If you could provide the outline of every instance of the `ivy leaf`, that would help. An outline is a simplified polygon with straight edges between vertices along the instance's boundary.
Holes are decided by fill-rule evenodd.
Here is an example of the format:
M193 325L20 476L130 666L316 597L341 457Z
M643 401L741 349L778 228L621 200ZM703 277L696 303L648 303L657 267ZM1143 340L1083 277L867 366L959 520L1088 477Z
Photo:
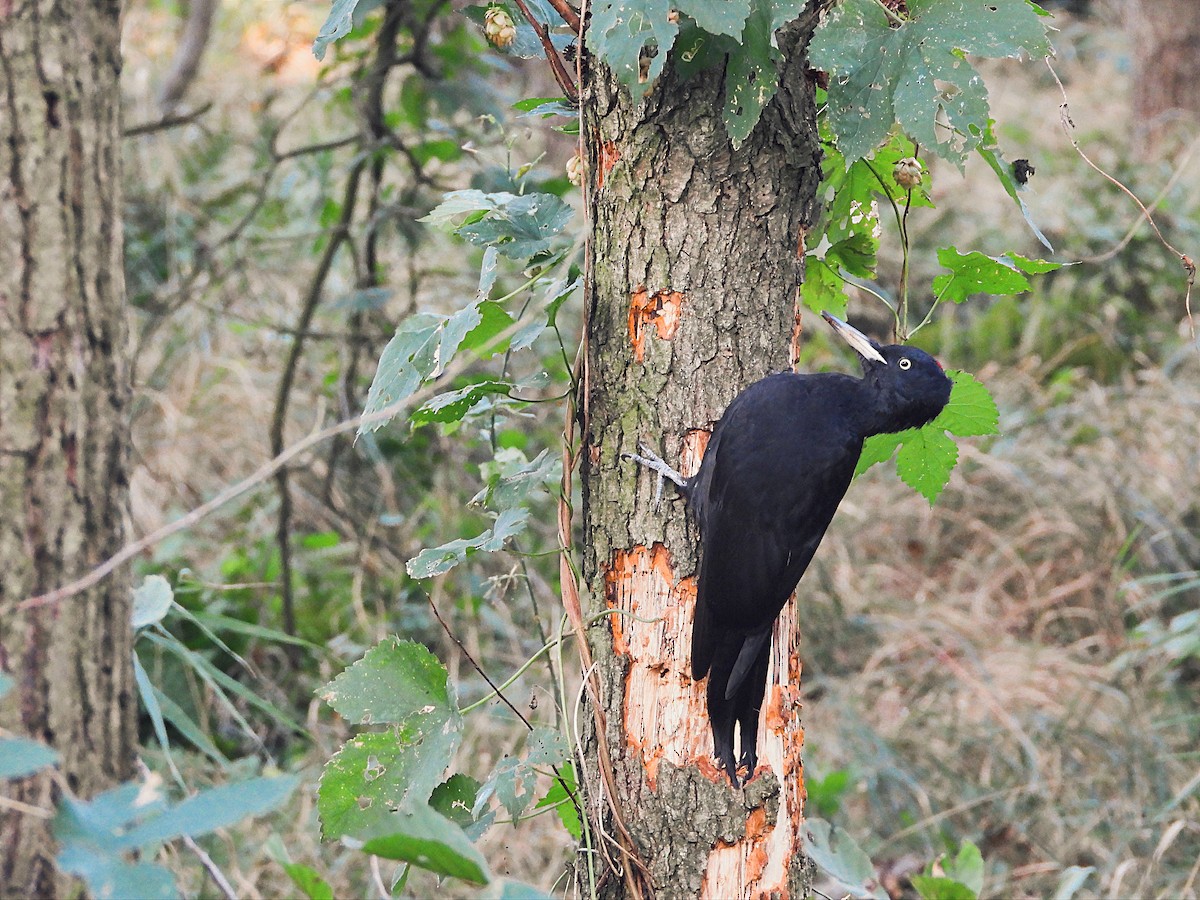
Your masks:
M629 88L635 100L640 99L661 73L679 29L670 19L671 3L666 0L597 0L591 7L591 18L586 38L589 49L605 61L623 84ZM645 77L642 76L641 56L652 47L656 48L656 54L648 60Z
M809 47L810 64L832 75L828 93L831 124L847 164L864 157L884 140L895 121L915 140L962 168L967 154L981 143L988 128L988 99L982 79L963 54L991 57L1043 57L1052 52L1043 18L1026 0L909 0L907 17L896 21L877 0L845 0L824 18Z

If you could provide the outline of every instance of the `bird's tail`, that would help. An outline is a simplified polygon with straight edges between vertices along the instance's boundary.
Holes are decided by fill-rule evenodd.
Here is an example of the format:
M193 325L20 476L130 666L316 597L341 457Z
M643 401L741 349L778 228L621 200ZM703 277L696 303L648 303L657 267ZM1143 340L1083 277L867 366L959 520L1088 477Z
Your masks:
M737 773L739 764L747 769L747 777L752 776L757 763L756 746L759 717L765 690L770 648L770 628L761 633L715 642L708 671L707 705L714 741L714 753L736 787L739 782ZM739 733L740 760L736 760L734 752L735 725Z

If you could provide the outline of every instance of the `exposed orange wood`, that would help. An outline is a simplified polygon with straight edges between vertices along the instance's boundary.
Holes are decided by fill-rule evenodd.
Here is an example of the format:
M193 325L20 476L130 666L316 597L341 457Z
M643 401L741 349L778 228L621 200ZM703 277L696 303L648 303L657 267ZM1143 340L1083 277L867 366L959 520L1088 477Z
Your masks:
M685 477L691 477L697 472L711 436L711 431L706 429L695 429L685 433L680 459L680 473Z
M605 180L614 165L620 158L620 154L614 142L605 140L600 146L598 156L597 189L602 188Z
M794 371L799 361L801 343L801 339L803 332L802 312L799 302L798 296L794 316L794 321L789 349L789 364Z
M661 291L650 295L644 285L639 285L630 298L630 308L628 320L630 337L634 350L635 361L644 362L645 350L645 342L650 326L654 328L660 339L669 340L673 338L678 328L683 300L683 296L680 292Z

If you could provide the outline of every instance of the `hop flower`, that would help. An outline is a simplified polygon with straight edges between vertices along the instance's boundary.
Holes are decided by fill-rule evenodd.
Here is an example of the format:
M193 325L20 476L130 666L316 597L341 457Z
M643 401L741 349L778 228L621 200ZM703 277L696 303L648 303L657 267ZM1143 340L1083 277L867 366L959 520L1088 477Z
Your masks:
M516 36L516 29L512 18L504 8L497 6L491 6L486 10L484 18L486 39L499 49L509 48L513 43Z
M912 189L920 185L923 177L923 167L920 161L914 157L907 157L898 161L893 170L893 176L898 185L906 189Z
M567 177L570 183L577 186L581 185L583 181L584 171L584 164L582 159L579 154L575 154L570 158L566 164L566 171Z

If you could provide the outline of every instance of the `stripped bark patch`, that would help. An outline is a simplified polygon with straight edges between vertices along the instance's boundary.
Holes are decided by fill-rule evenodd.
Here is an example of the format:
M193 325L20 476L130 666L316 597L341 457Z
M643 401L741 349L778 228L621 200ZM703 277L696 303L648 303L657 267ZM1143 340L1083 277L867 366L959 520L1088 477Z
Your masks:
M794 316L794 320L789 348L789 365L794 371L799 361L803 329L802 314L799 303L799 295L798 297Z
M600 146L598 154L597 181L597 189L602 188L606 178L611 169L620 158L620 154L614 142L610 141L603 141Z
M784 609L774 628L768 682L758 740L760 767L768 766L779 779L781 794L775 821L768 821L765 807L758 807L749 813L745 835L733 843L719 842L710 853L701 892L705 898L788 897L788 863L798 854L803 817L804 794L801 755L803 729L800 720L799 690L801 671L797 642L794 598Z
M641 758L651 790L655 790L659 763L665 759L676 766L699 765L715 780L725 777L713 764L711 740L702 685L690 678L690 633L696 595L694 578L676 579L669 551L658 542L651 547L639 546L615 552L605 575L607 607L632 614L613 614L614 650L627 656L629 661L624 703L623 730L628 747Z
M645 353L645 342L650 329L654 329L661 340L670 340L674 337L679 325L683 296L680 292L660 291L650 295L643 284L632 293L628 321L631 342L633 346L635 360L640 363L644 361Z
M706 429L695 429L687 432L684 436L680 459L680 472L685 478L694 476L699 468L711 435L711 431Z

